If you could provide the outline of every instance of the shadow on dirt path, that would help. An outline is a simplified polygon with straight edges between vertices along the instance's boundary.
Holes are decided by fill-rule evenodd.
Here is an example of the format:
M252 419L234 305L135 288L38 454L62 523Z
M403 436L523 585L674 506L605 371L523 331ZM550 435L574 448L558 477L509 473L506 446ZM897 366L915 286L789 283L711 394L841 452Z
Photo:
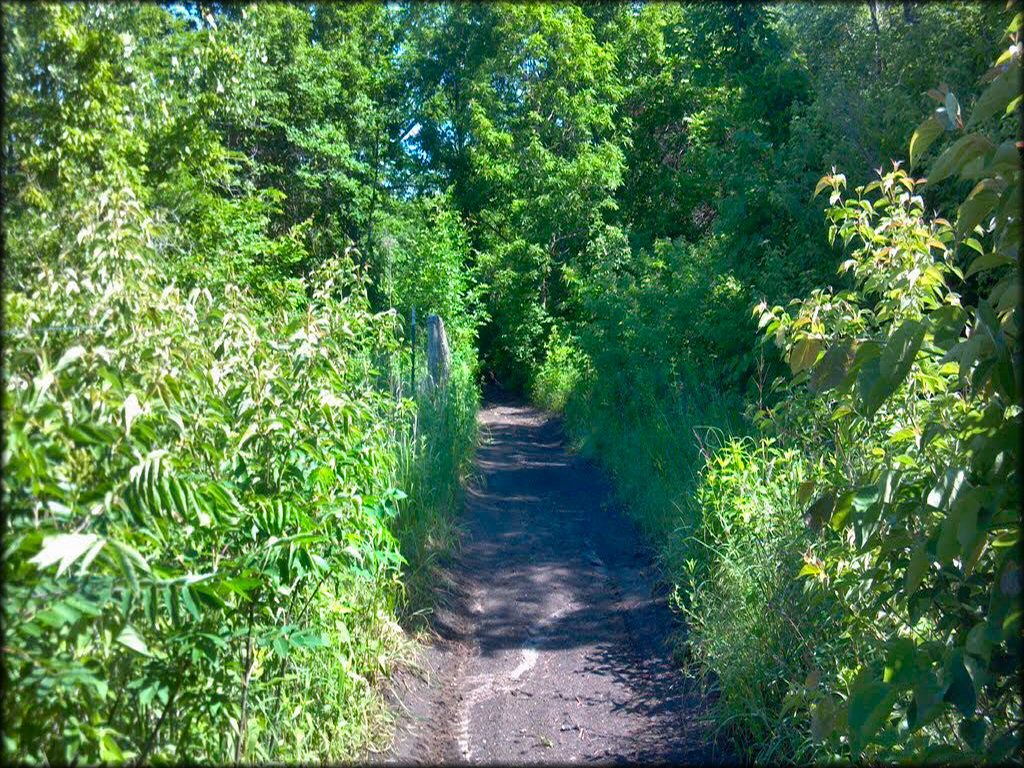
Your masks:
M438 578L439 605L431 622L437 639L423 654L427 680L406 678L395 694L400 711L395 743L387 761L406 763L634 762L705 763L721 759L711 741L705 702L696 684L679 673L666 644L674 619L664 597L655 595L651 560L634 525L612 504L611 488L596 465L567 451L559 419L499 394L480 413L483 440L477 456L478 479L467 492L463 549L455 564Z

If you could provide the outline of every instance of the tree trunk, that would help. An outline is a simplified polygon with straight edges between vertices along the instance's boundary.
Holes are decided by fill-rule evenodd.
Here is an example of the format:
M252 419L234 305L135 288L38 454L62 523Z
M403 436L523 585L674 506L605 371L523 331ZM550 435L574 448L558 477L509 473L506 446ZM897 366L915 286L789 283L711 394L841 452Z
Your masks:
M868 0L868 5L870 13L873 32L874 32L875 42L876 74L880 76L883 70L883 64L881 51L879 13L880 0Z
M915 17L912 4L910 0L903 0L902 6L903 8L903 17L906 24L913 25L916 21L916 17Z
M362 260L367 267L372 263L372 255L374 244L374 219L377 201L379 182L380 160L380 132L375 124L374 133L374 167L373 172L371 200L368 215L368 228L366 242L366 252Z

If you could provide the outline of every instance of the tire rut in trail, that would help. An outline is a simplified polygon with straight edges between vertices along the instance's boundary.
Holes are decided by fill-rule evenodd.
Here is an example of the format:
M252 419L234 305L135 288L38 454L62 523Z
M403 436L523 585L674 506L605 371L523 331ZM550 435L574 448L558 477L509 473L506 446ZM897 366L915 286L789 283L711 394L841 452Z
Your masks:
M680 674L665 642L674 621L665 599L655 595L651 560L634 525L611 502L611 488L596 466L566 450L559 420L536 409L505 398L493 400L479 413L484 440L477 455L478 480L466 493L464 544L458 562L444 573L438 588L444 593L433 622L438 639L423 654L429 681L412 680L395 694L403 705L390 762L648 762L703 763L724 759L712 742L706 703L696 683Z

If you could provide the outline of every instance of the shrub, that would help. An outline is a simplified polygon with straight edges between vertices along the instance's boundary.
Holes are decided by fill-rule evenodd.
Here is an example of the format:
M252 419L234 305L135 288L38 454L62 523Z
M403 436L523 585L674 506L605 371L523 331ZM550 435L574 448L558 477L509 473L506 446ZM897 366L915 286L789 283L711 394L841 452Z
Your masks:
M675 601L688 621L686 647L695 664L692 668L717 692L714 709L720 727L733 736L740 750L759 762L811 759L804 720L797 706L807 685L814 686L812 670L823 668L837 652L840 619L833 606L823 601L809 601L796 576L813 537L804 522L798 490L812 472L798 450L780 448L773 440L731 437L707 446L707 460L694 495L701 519L691 536L678 537L670 549Z
M906 755L928 759L1005 760L1020 748L1021 694L1015 680L1020 664L1019 451L1021 430L1019 333L1020 159L1012 137L1001 140L999 126L963 135L934 160L926 180L915 180L898 167L844 200L842 174L822 178L818 190L831 189L830 236L857 245L841 269L853 275L853 288L841 292L819 291L796 303L792 314L760 307L765 331L786 348L795 388L776 427L824 458L826 470L807 515L824 533L801 573L844 609L843 631L855 641L846 676L829 679L812 696L814 737L831 752L879 760ZM1014 42L985 79L991 83L977 101L967 126L984 128L994 114L1016 120L1019 110L1020 45ZM956 175L976 183L959 208L956 223L926 216L919 189ZM912 160L944 130L964 127L955 95L936 90L941 107L911 138ZM964 308L956 284L976 305Z
M458 545L458 523L456 511L460 509L463 484L470 471L477 441L477 414L480 398L475 349L464 347L455 347L447 386L443 388L424 387L417 398L417 409L412 425L398 435L398 484L409 496L401 506L392 528L408 565L402 570L407 599L402 608L407 614L420 615L431 609L434 567Z
M371 387L373 361L396 344L392 319L371 313L350 262L327 262L310 282L308 306L300 311L278 310L259 322L254 298L229 286L223 296L161 285L143 211L128 190L99 196L81 216L73 256L41 265L34 289L6 296L11 335L4 358L5 646L7 681L4 755L33 761L214 760L352 756L382 720L373 685L402 647L393 612L402 595L402 557L390 527L403 494L396 490L395 436L410 426L407 404Z
M566 337L564 331L560 332L557 326L553 326L545 348L544 361L539 367L534 375L532 383L532 399L546 409L559 412L564 410L570 396L588 370L588 359L570 337Z

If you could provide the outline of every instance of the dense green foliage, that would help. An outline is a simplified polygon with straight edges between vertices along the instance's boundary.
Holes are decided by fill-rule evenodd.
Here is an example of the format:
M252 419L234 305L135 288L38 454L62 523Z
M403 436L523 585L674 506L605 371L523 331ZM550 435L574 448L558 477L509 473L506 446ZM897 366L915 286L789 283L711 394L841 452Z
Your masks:
M783 8L773 24L766 9L719 10L762 40L729 68L732 78L749 62L753 81L790 91L769 107L732 94L736 112L693 114L734 132L726 156L681 139L692 164L684 183L704 172L703 196L713 223L697 235L679 225L672 241L645 238L658 224L637 217L635 230L608 224L588 246L602 256L577 288L584 312L567 317L533 383L541 402L563 403L582 440L614 471L624 500L656 540L690 629L682 651L718 690L718 721L754 759L1021 759L1019 493L1020 389L1019 316L1019 16L1002 55L993 35L1007 25L991 7L953 21L942 6L912 8L912 24L891 6L876 37L867 7ZM818 53L808 42L827 20L853 37L838 66L780 66L779 44L810 63ZM817 186L831 193L825 228L810 194L820 170L838 164L862 184L845 199L846 176L834 172ZM911 160L927 169L928 185L896 168L869 183L871 167L909 147ZM759 295L752 319L784 352L794 378L789 384L772 347L755 344L755 328L744 319ZM916 132L923 110L908 97L927 91L941 106ZM924 38L957 55L921 59L916 49ZM824 120L839 99L868 101L852 113ZM943 153L925 153L946 132L955 134ZM946 80L973 97L961 107ZM774 66L756 63L761 51L776 53ZM808 293L787 311L777 302ZM733 50L727 37L716 50L719 58ZM925 211L935 205L956 223ZM698 223L701 203L686 203ZM981 53L999 64L986 72ZM862 87L848 82L860 66ZM871 45L885 52L880 66ZM712 163L696 165L704 150Z
M38 761L142 757L291 759L351 756L383 734L376 683L404 648L394 619L421 602L434 560L456 536L451 512L473 446L479 370L566 414L576 439L611 470L621 497L655 543L689 629L679 651L716 691L715 717L740 751L755 759L1021 759L1019 493L1020 19L1001 4L871 3L556 4L60 5L5 7L5 455L5 668L10 686L4 754ZM443 317L453 349L448 388L422 386L427 313ZM409 353L412 311L420 316L415 375Z
M273 6L182 17L157 6L11 5L3 9L6 44L4 434L4 756L33 762L351 758L388 738L379 682L410 648L397 619L423 605L409 598L453 537L453 516L476 430L475 333L468 282L458 274L467 254L466 236L444 200L409 203L383 185L397 151L382 148L395 121L377 101L391 82L386 63L391 44L382 8L332 6L323 13ZM412 307L440 313L454 330L455 367L446 390L413 391L402 321ZM396 280L375 273L375 244L392 232Z

